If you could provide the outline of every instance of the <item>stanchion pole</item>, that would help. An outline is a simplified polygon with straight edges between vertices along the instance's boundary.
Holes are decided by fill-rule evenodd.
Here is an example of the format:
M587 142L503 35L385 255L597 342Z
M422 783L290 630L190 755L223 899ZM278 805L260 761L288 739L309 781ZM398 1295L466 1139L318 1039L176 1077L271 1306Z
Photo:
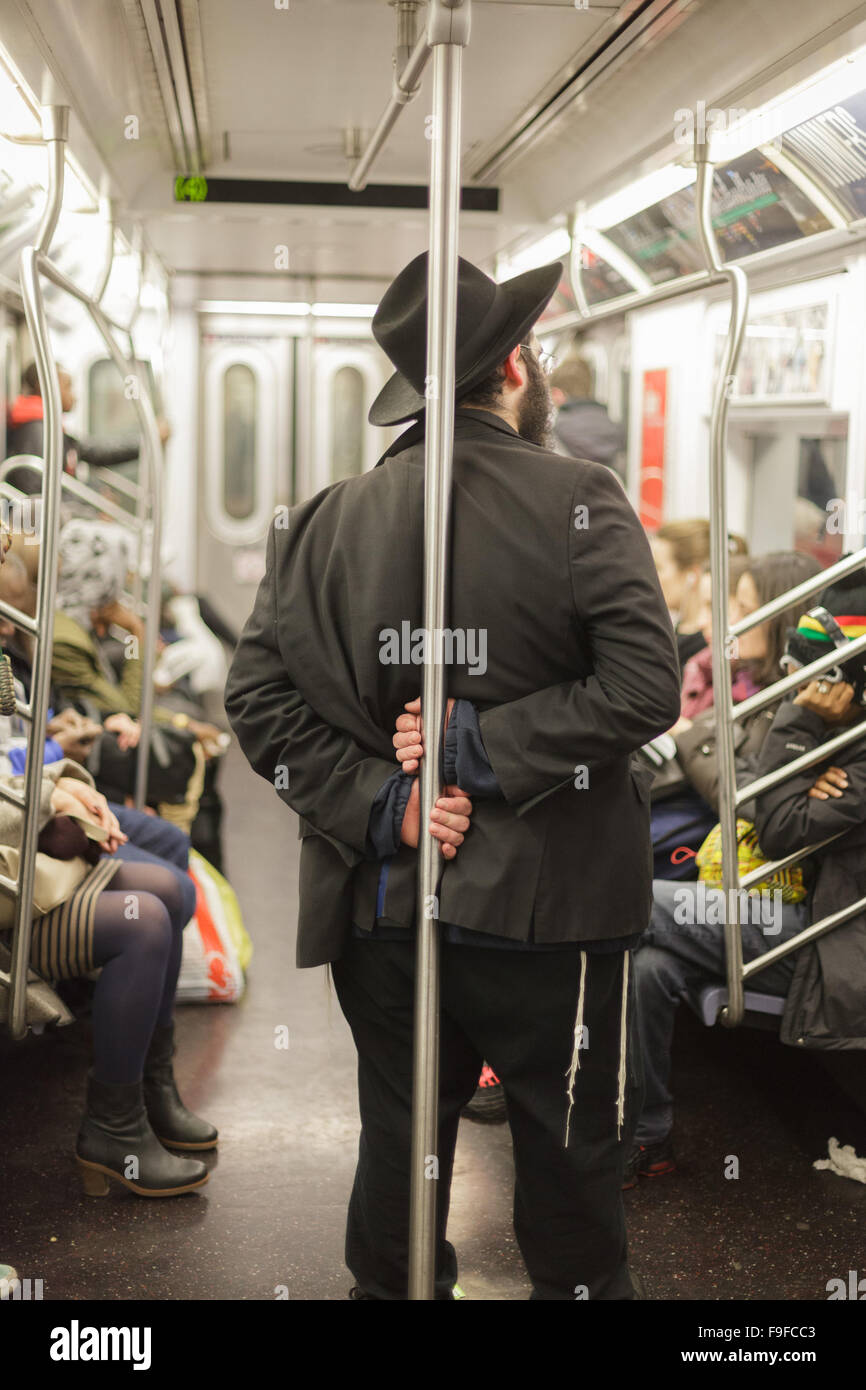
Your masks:
M469 36L469 0L432 0L427 39L433 50L433 114L431 140L424 529L424 621L428 659L423 671L422 704L426 755L421 764L419 847L411 1152L409 1299L434 1299L438 1178L439 945L438 941L440 850L428 831L432 809L440 793L438 752L443 734L443 714L446 692L441 643L435 638L445 627L454 415L456 310L457 301L462 55Z

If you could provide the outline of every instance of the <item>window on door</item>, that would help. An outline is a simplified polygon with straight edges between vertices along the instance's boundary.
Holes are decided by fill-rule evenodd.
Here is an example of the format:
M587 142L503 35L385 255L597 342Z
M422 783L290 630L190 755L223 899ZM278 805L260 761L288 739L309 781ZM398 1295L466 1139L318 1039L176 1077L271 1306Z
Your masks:
M363 470L364 442L364 378L359 369L346 364L334 373L332 385L332 410L333 430L332 453L332 482L360 474Z
M246 520L254 514L257 502L256 458L257 446L258 381L253 369L245 363L235 363L227 368L223 377L223 504L226 515L236 520Z

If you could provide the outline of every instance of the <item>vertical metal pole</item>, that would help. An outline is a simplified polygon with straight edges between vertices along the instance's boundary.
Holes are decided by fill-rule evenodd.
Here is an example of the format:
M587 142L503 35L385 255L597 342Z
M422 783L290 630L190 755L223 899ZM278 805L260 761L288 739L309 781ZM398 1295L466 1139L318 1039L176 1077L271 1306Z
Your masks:
M42 110L42 133L48 149L48 192L41 222L36 236L35 249L39 252L48 253L62 206L65 166L65 153L68 136L69 108L65 106L49 106Z
M434 45L433 74L434 85L429 234L426 437L425 441L424 582L424 625L432 658L425 664L422 695L426 755L421 765L419 861L418 885L411 1163L409 1299L434 1299L438 1175L439 968L438 899L441 858L437 843L428 832L432 809L440 792L438 751L441 745L446 691L442 652L433 635L445 628L454 415L458 234L459 217L462 45L441 40Z
M88 301L89 311L122 377L131 365L140 374L140 389L133 399L143 442L139 478L138 519L143 522L144 503L148 499L152 530L150 540L151 551L142 655L142 691L139 715L140 733L137 754L134 801L136 809L142 810L146 802L150 740L155 696L153 680L161 603L161 553L163 448L148 385L135 358L126 359L118 347L104 314L93 301ZM139 571L143 560L146 531L140 529ZM140 580L135 587L140 593Z
M583 246L581 234L580 220L577 209L569 214L567 222L570 243L568 264L570 281L577 312L584 318L589 316L590 310L583 282Z
M712 224L712 168L706 143L696 143L697 186L696 191L697 234L709 271L724 274L731 284L731 313L722 364L716 385L710 425L710 561L712 592L712 664L719 786L719 812L722 847L722 884L726 902L725 934L728 1004L721 1017L728 1026L737 1026L743 1017L743 976L742 941L739 917L739 878L736 825L736 781L734 756L728 600L728 540L726 470L727 415L730 394L745 333L748 304L748 283L742 268L722 264Z
M100 197L100 211L104 217L106 242L103 262L96 283L90 296L96 304L100 304L110 279L114 258L115 236L115 200L107 197Z

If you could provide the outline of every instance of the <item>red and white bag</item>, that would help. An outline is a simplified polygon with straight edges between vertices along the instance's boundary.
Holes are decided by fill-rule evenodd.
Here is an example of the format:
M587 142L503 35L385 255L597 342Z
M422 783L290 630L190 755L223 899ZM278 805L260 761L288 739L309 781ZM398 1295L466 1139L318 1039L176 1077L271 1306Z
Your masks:
M244 970L252 954L252 946L243 924L237 899L229 884L210 864L194 851L190 851L190 874L196 886L197 902L195 914L184 930L183 954L176 996L177 1002L236 1002L242 997L245 986Z

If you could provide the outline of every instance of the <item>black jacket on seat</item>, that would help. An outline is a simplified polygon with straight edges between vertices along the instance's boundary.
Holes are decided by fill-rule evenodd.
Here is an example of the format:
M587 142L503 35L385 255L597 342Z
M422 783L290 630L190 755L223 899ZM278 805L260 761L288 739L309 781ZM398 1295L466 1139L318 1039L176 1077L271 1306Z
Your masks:
M493 413L462 409L456 415L448 630L483 635L486 661L456 660L447 669L447 693L475 703L485 747L505 800L475 800L470 830L456 857L443 867L438 917L455 925L517 940L548 942L611 939L642 930L650 919L652 871L648 772L630 765L629 753L673 724L679 713L679 677L673 634L644 532L616 476L602 465L568 459L528 443ZM368 929L378 920L410 929L414 924L417 851L403 846L390 861L383 893L378 861L366 859L369 812L378 789L397 767L392 744L395 717L421 690L423 665L385 660L392 637L422 626L424 446L420 426L413 426L374 470L331 486L274 523L268 539L267 570L229 672L225 709L252 765L302 817L298 964L306 967L337 958L352 921Z

